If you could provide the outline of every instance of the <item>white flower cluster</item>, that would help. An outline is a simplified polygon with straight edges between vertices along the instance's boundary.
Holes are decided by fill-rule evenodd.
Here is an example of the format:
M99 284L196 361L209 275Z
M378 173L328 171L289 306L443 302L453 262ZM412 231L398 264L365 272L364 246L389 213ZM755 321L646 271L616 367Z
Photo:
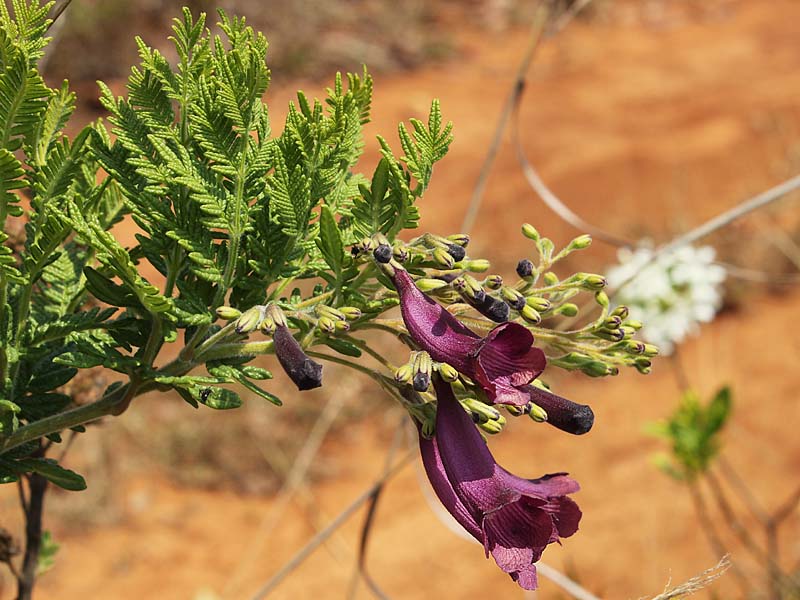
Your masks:
M688 335L696 332L700 323L712 321L722 302L721 285L727 275L725 269L713 263L716 251L710 246L696 247L685 245L670 252L661 254L653 260L654 251L650 248L641 247L635 250L623 249L618 252L619 264L608 270L607 279L612 288L619 286L636 274L635 278L624 286L615 298L618 303L628 306L632 317L643 322L642 335L646 341L656 344L663 355L671 354L675 344L680 342Z

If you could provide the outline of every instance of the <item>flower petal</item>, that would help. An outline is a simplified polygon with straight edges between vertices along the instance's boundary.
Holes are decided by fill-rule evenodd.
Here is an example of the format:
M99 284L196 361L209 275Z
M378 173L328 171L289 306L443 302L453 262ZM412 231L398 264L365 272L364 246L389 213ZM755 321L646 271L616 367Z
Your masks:
M394 283L400 297L402 317L411 337L420 345L421 349L428 352L434 360L447 363L462 372L469 374L472 369L469 357L481 341L480 337L464 325L443 307L417 288L407 271L397 267L394 277Z
M509 563L497 564L506 571L516 570L539 559L543 550L550 542L555 530L553 519L549 513L543 508L546 503L542 500L523 496L519 500L505 505L486 515L482 523L489 549L494 554L496 545L509 550L527 550L527 564ZM519 560L523 560L523 553L519 552L513 555ZM507 552L503 555L505 560L509 560L512 554Z
M492 402L521 406L530 401L530 393L525 389L521 389L541 374L547 364L543 350L533 346L534 338L528 329L518 323L504 323L491 331L479 346L474 357L476 365L475 374L478 381L484 388Z
M433 489L440 501L448 511L464 529L479 541L483 540L483 532L478 524L456 494L451 483L448 479L440 456L436 438L428 440L420 432L419 439L420 449L426 473Z

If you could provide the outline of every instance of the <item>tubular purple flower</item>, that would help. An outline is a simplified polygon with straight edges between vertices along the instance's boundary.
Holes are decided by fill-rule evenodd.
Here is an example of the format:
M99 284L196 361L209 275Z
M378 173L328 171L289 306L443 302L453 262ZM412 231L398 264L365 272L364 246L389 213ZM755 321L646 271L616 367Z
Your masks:
M286 325L277 325L273 334L273 338L276 355L283 369L301 391L313 389L322 386L322 365L316 362L307 356L300 345Z
M582 435L591 430L594 422L594 414L590 406L576 403L545 390L531 385L526 388L530 394L532 401L545 410L547 414L547 422L560 430L576 435Z
M436 378L434 384L438 400L435 436L430 440L419 434L420 448L426 472L439 499L464 529L483 544L487 557L491 554L498 566L524 589L537 589L536 565L547 545L574 534L578 529L581 513L576 503L566 496L579 490L579 484L564 473L552 474L531 480L515 476L498 465L471 420L453 394L450 385Z
M410 335L421 348L429 353L434 360L448 363L480 385L493 403L523 406L532 400L527 385L542 373L546 365L546 359L542 350L533 346L534 338L528 329L517 323L502 323L495 328L483 339L464 325L443 307L417 288L406 270L396 267L392 278L400 297L402 317Z

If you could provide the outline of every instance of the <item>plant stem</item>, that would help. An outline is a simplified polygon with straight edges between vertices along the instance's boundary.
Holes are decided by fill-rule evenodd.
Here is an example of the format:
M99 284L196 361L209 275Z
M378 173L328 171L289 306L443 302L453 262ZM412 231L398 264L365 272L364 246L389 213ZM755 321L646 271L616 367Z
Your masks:
M42 518L45 494L48 484L47 479L37 473L32 473L26 476L28 482L29 494L27 507L25 511L25 550L22 569L18 579L18 589L17 600L31 600L35 582L42 537Z
M718 556L724 556L729 554L718 535L709 515L707 506L695 481L688 481L688 487L695 511L701 526L701 529L705 535L714 553ZM736 577L742 590L744 597L747 597L751 588L749 581L739 567L735 563L731 563L731 570Z
M126 384L115 389L95 402L88 404L32 422L19 428L4 440L0 442L0 452L5 452L26 443L56 432L73 427L85 424L111 414L114 409L125 400L131 384ZM136 394L146 391L151 387L141 384Z

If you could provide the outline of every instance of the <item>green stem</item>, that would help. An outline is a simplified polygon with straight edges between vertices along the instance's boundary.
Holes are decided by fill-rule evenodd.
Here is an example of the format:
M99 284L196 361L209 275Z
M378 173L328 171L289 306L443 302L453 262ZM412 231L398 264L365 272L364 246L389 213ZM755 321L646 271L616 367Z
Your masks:
M26 425L22 426L0 443L0 452L5 452L49 434L58 432L73 427L86 424L105 416L111 415L117 407L131 397L131 384L126 384L114 390L95 402L78 407L55 415L49 416ZM153 386L149 384L140 384L133 396L149 391Z
M7 293L7 283L5 275L0 271L0 323L6 322L5 311L6 313ZM0 394L5 387L5 383L8 365L8 357L6 349L6 344L0 344Z

